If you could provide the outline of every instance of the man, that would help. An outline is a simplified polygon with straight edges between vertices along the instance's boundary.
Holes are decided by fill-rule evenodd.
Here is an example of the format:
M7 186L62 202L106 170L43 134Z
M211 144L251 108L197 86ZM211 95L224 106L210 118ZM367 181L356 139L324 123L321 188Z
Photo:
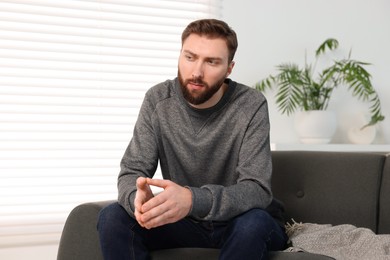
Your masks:
M100 213L98 227L104 259L150 259L149 252L153 250L182 247L221 248L220 259L268 259L268 251L283 249L287 239L282 226L266 210L273 198L270 184L272 167L269 140L269 120L266 100L260 92L228 79L234 66L233 60L237 46L236 34L225 22L213 19L205 19L190 23L182 34L182 45L178 65L178 77L155 86L147 92L135 127L133 137L121 161L121 169L118 179L119 201L103 209ZM164 180L152 179L158 164L159 160ZM162 192L154 195L151 186L162 188Z

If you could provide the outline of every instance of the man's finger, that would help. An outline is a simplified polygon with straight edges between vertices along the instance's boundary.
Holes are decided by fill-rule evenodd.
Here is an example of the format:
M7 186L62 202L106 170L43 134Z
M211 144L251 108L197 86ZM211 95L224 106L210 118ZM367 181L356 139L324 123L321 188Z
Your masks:
M145 219L141 219L144 221L142 223L144 227L148 229L153 228L164 225L170 223L174 222L173 219L174 216L172 214L173 212L169 210L168 211L161 209L160 208L161 211L156 214L154 214L154 217ZM146 214L142 215L145 216Z
M154 208L159 206L166 202L166 199L163 193L161 193L159 194L143 204L141 208L143 214L153 209Z
M145 186L147 183L147 178L142 177L138 177L136 182L137 188L137 189L141 189L145 188Z
M147 184L158 187L165 189L171 182L172 181L160 179L155 179L147 178L146 181Z

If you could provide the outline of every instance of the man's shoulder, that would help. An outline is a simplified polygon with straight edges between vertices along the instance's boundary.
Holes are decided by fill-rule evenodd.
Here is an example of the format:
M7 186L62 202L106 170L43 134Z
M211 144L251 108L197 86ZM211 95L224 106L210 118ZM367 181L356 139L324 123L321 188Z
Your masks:
M246 107L252 107L257 104L258 105L260 105L267 101L266 100L266 99L262 92L259 91L255 89L244 84L235 82L236 85L235 89L235 93L233 97L234 102L238 104L241 108L241 106Z
M146 98L157 104L158 103L169 98L176 95L175 87L176 83L175 79L169 79L165 81L157 84L152 87L148 90L146 94Z

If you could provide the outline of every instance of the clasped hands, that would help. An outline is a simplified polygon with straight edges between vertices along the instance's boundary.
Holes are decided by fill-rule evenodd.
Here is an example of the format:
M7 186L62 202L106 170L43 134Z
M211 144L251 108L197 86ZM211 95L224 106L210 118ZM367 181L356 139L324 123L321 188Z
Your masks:
M175 222L187 216L192 206L192 194L190 190L173 182L168 180L164 180L139 177L137 180L137 190L134 203L135 209L134 215L138 223L143 227L149 229ZM161 193L154 195L150 186L155 186L164 189Z

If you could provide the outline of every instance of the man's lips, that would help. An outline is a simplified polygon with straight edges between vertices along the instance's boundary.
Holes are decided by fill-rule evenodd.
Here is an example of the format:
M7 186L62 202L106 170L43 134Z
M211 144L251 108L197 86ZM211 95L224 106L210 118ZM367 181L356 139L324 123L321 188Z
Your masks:
M189 86L193 89L196 90L201 89L205 87L205 85L201 83L191 82L189 82L188 85Z

